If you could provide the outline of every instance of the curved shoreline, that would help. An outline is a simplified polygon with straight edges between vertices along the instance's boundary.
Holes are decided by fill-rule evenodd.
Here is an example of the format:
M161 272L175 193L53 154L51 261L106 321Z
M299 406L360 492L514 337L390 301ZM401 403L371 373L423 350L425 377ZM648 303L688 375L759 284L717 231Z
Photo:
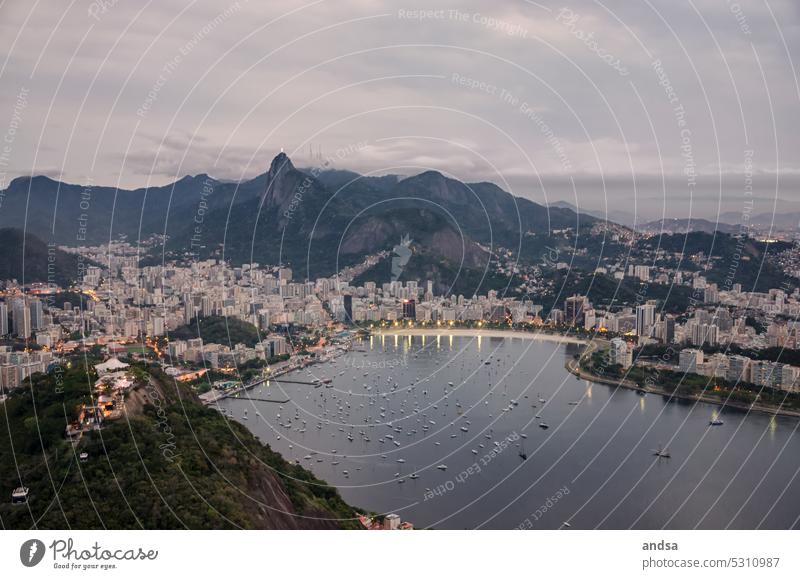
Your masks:
M736 401L724 401L718 398L702 394L682 394L655 386L649 386L643 387L634 382L628 380L607 378L593 374L581 368L573 358L564 363L567 371L579 378L595 383L613 387L620 387L631 390L669 397L669 402L680 400L705 403L723 408L731 408L739 411L750 412L795 418L800 418L800 411L756 404L747 404ZM595 349L590 346L591 350L587 348L580 358Z
M515 330L485 330L470 328L414 328L394 329L390 328L383 330L373 331L374 336L428 336L502 338L515 338L555 342L557 343L585 345L590 344L589 340L561 335L538 332L527 332Z
M673 400L683 400L706 403L725 408L731 408L742 411L796 418L800 418L800 411L755 404L749 405L734 401L723 401L706 395L680 394L657 387L641 387L637 384L626 380L618 380L594 375L580 368L574 359L568 359L565 363L565 367L569 373L588 381L612 387L617 387L669 397ZM591 340L538 332L525 332L513 330L483 330L472 328L428 328L394 329L391 328L374 332L375 336L444 336L467 337L514 338L547 341L556 343L586 345L586 349L581 353L580 358L591 354L598 346L598 340Z

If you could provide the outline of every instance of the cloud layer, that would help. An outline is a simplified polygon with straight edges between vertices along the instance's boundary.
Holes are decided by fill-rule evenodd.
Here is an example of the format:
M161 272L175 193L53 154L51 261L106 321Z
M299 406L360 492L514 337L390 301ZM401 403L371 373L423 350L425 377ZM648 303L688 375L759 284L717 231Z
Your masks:
M7 57L0 70L0 131L5 131L4 177L44 173L71 181L140 186L165 183L186 174L207 172L219 178L242 179L262 173L277 150L284 148L300 166L318 163L321 155L341 167L365 172L409 174L432 168L466 181L488 180L539 202L562 199L594 209L641 201L651 215L699 213L706 216L741 205L747 176L753 174L759 198L797 200L800 140L797 130L799 11L793 0L678 0L674 2L630 1L389 3L373 1L249 2L188 3L166 0L145 4L112 0L68 3L53 1L3 3L0 42Z

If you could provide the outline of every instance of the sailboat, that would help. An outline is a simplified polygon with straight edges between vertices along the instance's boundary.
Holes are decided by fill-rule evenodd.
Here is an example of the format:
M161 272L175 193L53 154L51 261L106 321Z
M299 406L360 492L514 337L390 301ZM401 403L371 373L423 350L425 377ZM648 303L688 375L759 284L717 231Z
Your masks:
M715 413L713 414L712 415L710 422L709 420L709 425L714 426L719 426L724 424L723 420L721 419L719 414Z
M671 454L667 448L661 448L663 447L659 444L658 448L654 450L653 451L654 456L656 456L660 458L671 458Z

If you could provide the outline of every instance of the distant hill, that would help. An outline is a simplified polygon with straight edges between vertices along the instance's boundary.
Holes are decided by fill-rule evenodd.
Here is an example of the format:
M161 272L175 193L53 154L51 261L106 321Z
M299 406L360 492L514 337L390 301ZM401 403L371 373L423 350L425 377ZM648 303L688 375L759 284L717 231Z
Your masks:
M65 286L77 280L79 275L79 264L77 256L60 250L54 246L50 246L37 237L29 233L25 235L20 229L8 228L1 228L0 234L0 280L8 280L15 279L20 283L30 283L34 282L49 283Z
M738 234L742 228L738 225L733 225L726 223L694 218L688 219L675 219L664 219L648 222L637 226L637 230L642 231L656 233L660 232L669 233L681 233L698 232L713 233L716 231L729 234Z
M214 343L231 346L241 342L251 347L257 343L259 336L257 328L251 324L237 318L217 316L208 316L193 320L188 324L177 328L169 334L172 340L183 340L201 337L204 343Z
M652 250L658 248L663 251L685 255L684 260L690 256L702 252L707 256L719 258L710 262L715 265L704 274L711 281L720 284L726 283L730 285L740 283L745 291L753 291L766 292L770 289L781 287L785 284L789 287L796 286L795 282L787 276L784 270L767 257L791 248L793 244L785 242L766 243L750 238L737 238L725 233L691 232L687 234L674 234L656 235L638 242L640 247Z
M24 227L29 232L63 245L93 245L124 237L134 241L141 236L182 231L206 212L218 207L227 207L233 200L240 201L256 197L263 189L263 179L258 178L241 184L220 182L204 174L194 176L187 176L169 185L131 190L103 186L68 184L42 176L15 178L4 192L3 208L0 214L0 226Z
M800 225L800 211L785 211L777 210L775 213L769 212L748 215L747 223L752 226L767 230L771 228L775 230L796 230ZM729 212L720 216L729 222L738 224L743 221L743 212Z

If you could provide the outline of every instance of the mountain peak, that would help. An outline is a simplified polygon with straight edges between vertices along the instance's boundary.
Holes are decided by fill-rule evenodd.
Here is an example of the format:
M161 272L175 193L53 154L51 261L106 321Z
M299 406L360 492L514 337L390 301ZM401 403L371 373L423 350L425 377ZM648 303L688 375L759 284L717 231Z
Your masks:
M8 190L19 188L32 186L53 183L57 183L57 181L45 175L24 175L12 179L8 185Z
M432 180L439 181L445 181L448 179L442 173L436 170L430 169L416 175L409 177L409 179L414 179L428 181Z
M271 163L269 171L269 175L273 177L278 175L278 173L294 170L295 168L290 159L282 150L279 154L275 156Z
M283 207L294 194L294 189L293 185L295 178L292 174L297 172L289 157L282 151L272 160L269 170L266 175L266 184L262 198L265 203L265 207L272 207L276 206Z

